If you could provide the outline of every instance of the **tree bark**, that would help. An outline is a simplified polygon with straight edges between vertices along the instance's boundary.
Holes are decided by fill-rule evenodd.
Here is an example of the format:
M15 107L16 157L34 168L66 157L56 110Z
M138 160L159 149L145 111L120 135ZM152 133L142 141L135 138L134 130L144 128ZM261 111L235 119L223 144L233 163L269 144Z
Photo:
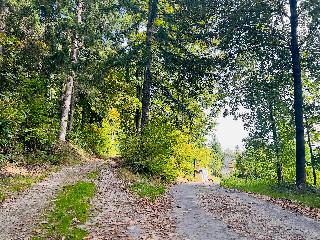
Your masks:
M6 7L4 2L0 2L0 34L6 34L6 20L5 22L8 12L9 14L9 11L8 7ZM4 49L3 45L0 45L0 55L2 55L4 51Z
M68 130L68 132L71 132L73 128L74 111L75 109L76 93L76 87L75 83L74 83L71 99L71 103L69 115Z
M145 75L143 84L142 95L142 104L141 125L141 131L145 127L148 122L149 118L149 111L151 99L152 74L151 72L152 58L152 40L154 27L154 23L157 15L158 0L149 0L148 20L146 34L146 58Z
M282 165L280 161L279 160L279 144L277 130L275 119L274 116L273 107L270 103L270 121L271 119L273 137L274 148L276 156L276 167L277 179L279 185L283 180Z
M140 130L141 114L140 108L136 108L135 119L136 132L138 133ZM141 99L141 86L138 84L137 83L136 90L136 96L140 101Z
M64 95L63 101L62 112L60 129L59 138L60 141L64 142L66 141L66 137L68 122L69 115L71 103L72 94L74 82L74 72L72 72L67 81L66 88Z
M295 117L296 139L296 185L298 189L304 189L306 182L305 159L305 145L304 136L303 113L303 99L302 90L301 67L300 56L298 38L298 21L297 4L297 0L289 0L291 16L290 15L291 33L291 50L292 64L292 68L294 83L294 105Z
M77 33L74 33L73 39L72 53L71 55L72 65L70 74L67 80L66 86L64 94L62 109L61 123L60 126L59 139L61 142L65 142L66 138L68 123L71 106L71 102L72 98L74 84L75 78L75 74L74 69L78 61L79 45L79 38ZM76 16L77 14L77 24L81 24L82 22L82 17L83 5L81 0L77 2Z

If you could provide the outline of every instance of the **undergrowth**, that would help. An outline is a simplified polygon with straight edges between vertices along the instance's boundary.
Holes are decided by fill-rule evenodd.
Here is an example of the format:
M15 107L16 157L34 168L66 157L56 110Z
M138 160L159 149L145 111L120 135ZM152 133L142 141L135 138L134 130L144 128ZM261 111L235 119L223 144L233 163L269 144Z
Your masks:
M221 183L222 186L228 188L241 190L242 191L256 193L272 197L278 199L286 199L305 206L317 208L320 208L320 190L316 188L311 186L307 186L306 190L303 192L298 192L294 184L287 183L277 184L278 183L262 180L248 180L236 178L230 178L226 179L223 179Z
M153 202L155 202L156 201L158 197L165 193L166 186L165 182L160 180L160 178L157 178L137 173L133 173L133 172L126 168L121 168L118 172L119 177L129 184L129 188L130 190L137 195L142 198L146 198Z
M66 239L79 240L84 238L87 234L86 230L80 228L79 225L84 224L87 220L89 216L90 204L90 199L94 196L96 189L95 183L80 181L73 185L65 186L61 192L58 195L55 201L54 208L48 213L47 218L47 223L43 224L40 231L41 233L34 237L33 240L48 239Z

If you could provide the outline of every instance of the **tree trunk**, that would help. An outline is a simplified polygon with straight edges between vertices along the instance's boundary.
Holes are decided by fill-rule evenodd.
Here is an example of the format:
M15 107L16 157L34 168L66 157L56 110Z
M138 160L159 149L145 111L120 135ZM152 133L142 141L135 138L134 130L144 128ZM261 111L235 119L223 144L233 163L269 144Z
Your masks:
M292 68L294 83L294 104L295 116L296 138L296 185L298 189L304 189L306 181L305 160L305 145L304 136L303 113L303 101L302 90L301 69L300 56L298 38L298 31L297 33L298 25L297 0L289 0L290 6L291 18L290 16L291 30L291 46L292 64Z
M66 140L66 137L68 122L69 115L71 103L72 94L74 82L74 74L73 70L70 76L69 76L67 81L66 88L64 95L63 101L62 112L60 129L59 140L63 142L67 141Z
M147 25L146 38L146 57L145 76L143 84L142 95L142 104L141 125L141 129L143 130L148 121L149 115L149 110L151 99L151 95L152 75L151 71L152 57L152 41L154 25L154 22L156 18L157 14L158 0L149 0L148 21Z
M270 106L270 121L271 119L273 137L274 148L276 156L276 166L277 180L279 185L283 180L282 165L280 161L279 160L279 144L277 130L276 124L274 116L273 107L271 103Z
M140 108L136 108L135 119L136 132L138 133L140 130L140 129L141 113ZM140 101L141 99L141 86L138 84L137 83L136 90L136 96Z
M71 99L71 103L69 117L68 128L68 132L71 132L73 128L74 111L75 109L76 93L76 87L75 83L74 83Z
M185 87L183 83L182 88L182 101L181 99L182 105L186 104L184 103L185 97ZM184 113L182 110L181 114L182 120L182 128L184 125Z
M311 164L313 173L313 182L315 186L317 183L316 171L315 167L314 156L312 146L310 132L310 127L307 121L307 119L305 119L306 125L307 136L309 149L310 153L311 160Z
M75 74L74 69L78 61L79 45L79 38L77 33L75 33L73 37L74 38L73 42L71 58L72 60L72 69L67 81L63 99L62 112L60 128L59 139L61 142L65 142L66 138L68 123L71 106L71 101L72 97L75 78ZM77 20L76 18L77 24L81 24L82 22L82 17L83 5L81 1L79 1L78 0L76 12L77 10Z
M317 178L316 173L316 169L314 164L312 164L313 178L313 182L316 187L317 184Z
M8 7L6 7L4 2L0 2L0 34L6 34L6 20L5 22L8 12L9 14L9 11ZM0 45L0 55L2 55L4 51L4 49L3 45Z

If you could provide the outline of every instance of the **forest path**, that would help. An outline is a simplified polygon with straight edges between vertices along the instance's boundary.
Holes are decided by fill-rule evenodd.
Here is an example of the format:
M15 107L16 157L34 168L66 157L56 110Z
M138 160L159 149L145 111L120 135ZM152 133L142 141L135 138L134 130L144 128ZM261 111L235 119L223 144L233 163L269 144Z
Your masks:
M173 211L173 215L176 217L177 225L176 230L179 235L185 239L195 240L199 239L204 240L209 240L216 239L222 240L243 239L237 234L228 228L226 224L219 220L212 217L199 205L198 200L198 194L203 191L204 185L195 183L186 183L180 184L174 186L171 190L175 203Z
M308 240L320 239L320 222L314 220L297 213L295 213L263 200L248 195L248 194L232 190L225 189L215 184L187 183L174 186L171 191L175 201L175 205L173 213L177 219L177 230L178 234L184 236L184 239L197 240L222 239L261 239L265 240L269 239Z
M85 239L99 240L97 239L106 240L167 240L171 239L174 240L179 239L175 233L175 219L170 215L171 210L172 198L168 193L162 196L154 203L150 203L148 200L140 198L128 190L128 181L120 179L117 175L117 167L111 164L101 170L99 178L95 180L98 190L96 195L92 202L92 215L84 227L91 234Z
M50 202L55 196L57 191L65 185L73 183L83 178L85 178L87 173L96 169L104 163L100 160L94 160L89 160L79 165L64 168L57 172L53 173L45 180L36 184L15 198L6 200L0 207L0 240L30 239L33 229L40 220L43 212L50 204Z
M215 184L191 183L178 184L171 187L169 192L160 198L153 204L132 194L128 189L127 180L121 180L117 175L117 166L106 164L101 160L97 160L66 168L58 172L52 174L44 181L35 185L14 199L8 199L0 207L0 240L30 239L33 228L39 223L43 211L49 206L57 191L63 186L85 178L89 172L98 169L100 173L99 178L94 180L98 188L98 192L92 202L92 214L88 222L83 227L91 234L85 239L140 240L176 240L180 239L187 240L215 240L236 239L287 240L320 240L320 222L282 208L276 205L241 192L225 189Z

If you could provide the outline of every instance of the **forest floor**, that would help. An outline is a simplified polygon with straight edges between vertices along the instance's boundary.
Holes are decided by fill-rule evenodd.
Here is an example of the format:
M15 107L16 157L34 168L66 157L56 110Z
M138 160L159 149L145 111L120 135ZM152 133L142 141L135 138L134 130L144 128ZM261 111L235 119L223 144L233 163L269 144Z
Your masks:
M33 230L41 220L43 211L50 206L51 201L55 196L58 190L67 184L71 184L85 177L87 173L95 169L103 163L99 160L93 159L93 160L77 165L65 168L57 172L53 173L45 180L35 184L31 187L14 198L9 198L0 204L0 240L30 239Z
M140 198L131 192L126 181L118 176L119 167L114 164L106 164L100 160L94 160L75 166L65 168L58 172L52 174L45 180L32 186L15 198L5 200L0 207L0 240L15 239L31 239L34 230L43 220L43 213L52 202L58 190L66 185L86 178L88 173L98 169L99 177L93 180L97 187L97 193L91 202L92 208L89 220L83 225L79 226L90 234L85 239L138 239L170 239L174 240L241 239L320 239L320 221L288 209L280 204L275 204L269 201L249 194L223 188L216 184L192 183L182 183L171 186L166 193L153 203L146 199Z

